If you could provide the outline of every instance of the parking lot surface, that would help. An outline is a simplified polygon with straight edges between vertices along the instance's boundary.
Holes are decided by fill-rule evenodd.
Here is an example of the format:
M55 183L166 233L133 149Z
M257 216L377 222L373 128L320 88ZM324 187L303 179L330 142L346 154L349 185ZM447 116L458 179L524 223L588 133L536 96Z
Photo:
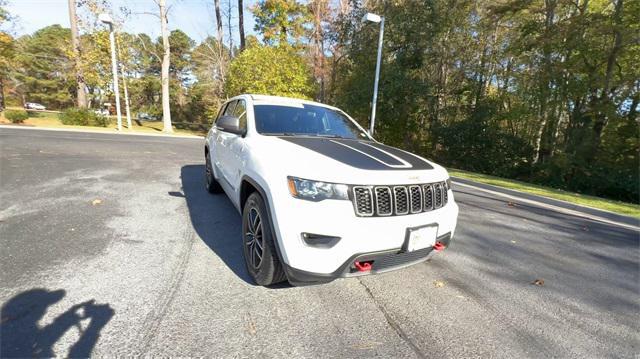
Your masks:
M222 357L577 357L636 357L640 351L640 249L637 231L494 196L466 186L453 188L460 210L458 229L449 250L427 262L387 274L339 280L321 286L265 288L253 285L245 269L240 244L240 216L225 195L209 195L203 188L203 140L13 129L0 129L0 288L2 357L143 355Z

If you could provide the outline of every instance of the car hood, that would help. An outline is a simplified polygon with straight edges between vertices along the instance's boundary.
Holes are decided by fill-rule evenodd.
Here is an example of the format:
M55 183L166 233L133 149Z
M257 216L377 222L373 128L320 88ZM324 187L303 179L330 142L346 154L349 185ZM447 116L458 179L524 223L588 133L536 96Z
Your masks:
M440 166L417 155L377 142L371 141L303 136L260 136L260 147L265 146L259 153L269 157L267 161L271 169L287 175L316 180L352 184L400 184L423 183L442 181L448 176L446 170Z

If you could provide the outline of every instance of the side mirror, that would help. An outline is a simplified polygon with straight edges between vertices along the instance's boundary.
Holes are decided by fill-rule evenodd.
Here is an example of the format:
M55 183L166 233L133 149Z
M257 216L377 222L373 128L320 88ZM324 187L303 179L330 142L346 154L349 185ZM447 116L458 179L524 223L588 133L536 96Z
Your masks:
M242 136L246 135L246 129L241 129L240 126L238 117L226 115L219 118L216 123L216 126L218 130Z

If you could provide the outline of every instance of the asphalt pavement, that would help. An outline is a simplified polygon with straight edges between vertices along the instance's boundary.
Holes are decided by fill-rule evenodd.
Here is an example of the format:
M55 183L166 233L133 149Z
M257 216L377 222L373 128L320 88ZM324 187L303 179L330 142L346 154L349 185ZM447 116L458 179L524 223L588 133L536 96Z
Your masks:
M637 358L640 352L640 233L632 229L505 198L466 186L453 187L461 211L457 231L450 248L430 261L383 275L344 279L320 286L294 287L285 284L266 289L252 284L244 267L240 243L240 216L226 197L207 194L203 186L203 139L192 139L1 128L0 133L0 339L1 357L64 356L76 357L128 355L210 357L387 357L563 357L588 358L617 357Z

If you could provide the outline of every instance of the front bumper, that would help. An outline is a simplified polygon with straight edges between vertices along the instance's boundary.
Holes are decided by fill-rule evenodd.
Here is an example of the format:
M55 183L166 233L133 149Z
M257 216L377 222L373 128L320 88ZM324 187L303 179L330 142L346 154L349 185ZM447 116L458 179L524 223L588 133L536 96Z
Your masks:
M431 249L405 253L402 249L406 239L407 229L433 224L438 226L437 238L448 242L454 234L458 213L458 207L453 198L453 192L449 190L449 201L445 207L428 212L401 216L381 217L356 217L352 202L343 200L326 200L319 202L314 202L297 199L285 193L275 196L279 201L271 202L271 211L281 259L291 283L317 283L330 281L336 278L373 273L379 273L403 267L426 259ZM374 262L374 268L365 273L352 273L353 262L368 257L378 257ZM329 245L313 245L304 239L303 232L338 238ZM393 262L394 258L398 263L384 267L375 263Z
M294 268L288 265L284 264L284 269L289 282L294 285L309 285L327 283L339 278L352 277L373 274L378 274L399 269L422 262L430 258L436 251L434 248L430 247L411 252L407 252L401 249L369 253L356 254L351 257L336 270L332 273L318 273L310 272ZM361 271L353 264L357 262L372 262L371 269L366 271ZM442 243L447 248L451 239L451 232L437 238L437 242Z

